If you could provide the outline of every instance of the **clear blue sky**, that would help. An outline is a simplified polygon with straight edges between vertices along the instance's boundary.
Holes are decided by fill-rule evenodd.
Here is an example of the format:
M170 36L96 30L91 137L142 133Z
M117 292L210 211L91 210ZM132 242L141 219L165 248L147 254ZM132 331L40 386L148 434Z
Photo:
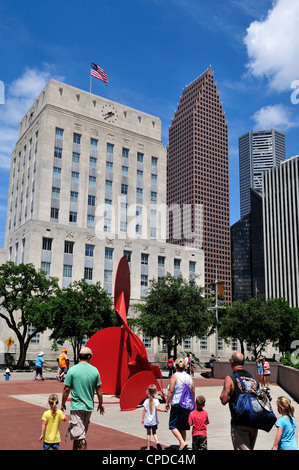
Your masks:
M12 0L2 0L0 7L0 80L5 84L5 103L0 105L0 247L4 247L10 156L17 139L19 121L50 78L54 78L89 92L91 58L109 74L109 87L94 78L92 82L92 92L160 117L162 121L162 141L167 146L169 126L184 87L200 75L211 65L214 72L229 127L231 224L239 220L239 178L238 137L253 128L267 129L273 127L285 132L287 158L299 154L299 104L295 104L299 97L299 39L297 31L299 20L299 0L178 0L94 0L63 2L55 0L50 2Z

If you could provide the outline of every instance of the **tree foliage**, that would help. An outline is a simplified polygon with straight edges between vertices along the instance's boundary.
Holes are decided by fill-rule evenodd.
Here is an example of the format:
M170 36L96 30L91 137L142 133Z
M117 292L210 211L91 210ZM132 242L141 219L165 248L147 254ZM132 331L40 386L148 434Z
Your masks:
M289 350L292 339L296 322L298 323L298 309L292 309L284 299L271 299L265 300L260 295L255 298L249 298L246 302L238 301L233 302L231 307L227 308L222 317L219 329L219 335L224 339L229 342L231 338L238 339L241 345L241 351L244 355L245 344L246 342L247 349L251 351L255 358L260 354L267 344L271 343L276 346L282 351Z
M38 270L31 264L22 264L16 265L12 262L8 262L0 266L0 306L1 304L0 316L14 332L19 342L20 352L16 367L23 367L25 362L27 352L31 339L38 333L42 333L48 328L50 321L50 315L51 311L50 306L53 297L58 289L58 282L56 278L49 278L42 271Z
M52 332L50 338L54 340L59 344L63 344L67 339L71 343L73 350L75 364L78 360L78 355L85 336L90 337L95 333L101 329L115 325L115 318L114 311L112 307L112 300L101 286L100 282L93 284L89 284L84 280L72 282L65 290L59 290L56 297L52 303L52 313L51 326Z
M135 309L140 315L136 319L129 321L131 325L136 327L152 338L157 337L162 339L167 345L169 354L173 349L175 357L177 345L181 343L184 338L197 336L201 337L206 334L208 329L213 324L213 316L208 309L208 304L203 295L203 288L195 284L191 284L180 276L176 278L167 272L166 276L158 280L152 279L150 283L147 296L143 302L135 305Z

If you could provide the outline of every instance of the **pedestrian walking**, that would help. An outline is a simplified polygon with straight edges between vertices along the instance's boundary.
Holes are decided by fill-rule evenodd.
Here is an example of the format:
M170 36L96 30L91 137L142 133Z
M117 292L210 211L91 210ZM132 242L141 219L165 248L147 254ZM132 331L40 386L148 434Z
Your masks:
M170 356L167 363L167 367L169 372L168 374L168 378L170 378L172 376L174 367L174 361L173 356Z
M147 441L146 450L150 450L150 446L151 434L152 434L156 444L157 450L162 450L162 447L158 440L157 431L159 422L158 419L157 411L163 412L167 412L167 408L161 408L159 400L155 396L157 392L157 389L155 385L150 385L148 388L148 398L144 401L142 414L142 418L141 422L144 426L147 431Z
M230 362L233 372L233 373L225 377L223 389L220 396L220 400L223 405L229 404L231 416L231 436L234 450L253 450L256 441L258 430L244 425L237 425L235 422L235 415L234 413L239 394L242 393L241 388L239 388L235 374L235 372L240 376L243 382L250 382L252 387L258 390L259 385L257 380L247 371L243 369L244 363L244 356L239 352L234 352L231 357Z
M261 387L264 383L263 378L264 371L263 370L263 358L264 357L260 356L256 359L257 373L257 379Z
M295 433L296 425L294 417L294 408L292 404L291 405L291 400L286 397L281 396L277 400L277 408L278 412L282 415L276 422L277 432L273 446L271 450L298 450L295 437Z
M171 378L166 401L166 408L168 411L170 402L171 402L171 407L169 421L169 428L172 432L179 442L179 450L187 449L186 438L187 430L191 430L188 421L190 411L180 406L180 401L185 384L189 385L194 401L195 390L193 381L190 375L185 372L185 362L183 358L178 358L175 362L175 367L176 371Z
M208 450L207 443L207 426L209 423L208 413L203 409L205 405L206 400L204 396L200 395L196 397L195 405L196 403L196 409L192 411L189 415L189 423L192 428L192 451L204 450Z
M70 362L67 355L67 349L65 348L63 348L61 354L57 357L58 367L59 365L57 376L57 380L63 382L70 366Z
M34 377L33 381L36 381L39 374L41 378L41 380L45 380L43 377L43 365L45 364L49 365L44 359L43 357L44 355L43 351L41 351L38 356L36 360L35 367L35 379Z
M87 450L87 445L86 436L88 429L91 415L94 409L94 394L96 393L98 400L97 412L99 410L102 415L105 411L103 404L103 396L101 386L101 379L97 368L93 366L89 363L92 357L92 353L91 349L87 347L83 347L79 354L79 363L71 367L65 377L61 408L62 410L66 410L66 401L71 392L70 417L70 436L73 441L73 450Z
M267 357L263 357L263 385L267 387L269 387L269 380L271 372L270 371L270 365L266 358Z
M50 409L44 412L42 416L42 427L41 434L39 440L43 442L43 449L48 450L52 449L58 451L61 440L59 428L61 421L66 421L66 417L63 411L56 409L59 401L57 394L52 394L49 396L48 403Z

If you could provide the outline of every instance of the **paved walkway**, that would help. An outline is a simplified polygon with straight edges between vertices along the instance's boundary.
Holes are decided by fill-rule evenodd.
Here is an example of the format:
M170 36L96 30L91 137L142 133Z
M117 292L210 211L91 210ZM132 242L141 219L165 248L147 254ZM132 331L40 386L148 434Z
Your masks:
M0 380L0 450L42 450L42 445L39 439L41 428L41 417L44 410L48 408L47 400L50 393L57 393L61 401L63 385L54 379L55 374L45 371L44 376L46 380L32 382L34 373L25 373L13 372L10 380L6 382L3 374ZM104 395L105 416L101 416L99 412L93 412L87 440L89 450L140 450L145 444L145 431L141 423L142 406L132 411L120 411L119 400L117 396ZM206 410L209 416L210 423L208 427L208 450L232 450L230 434L230 415L228 406L223 406L220 402L219 398L224 380L202 378L200 374L196 373L195 378L196 394L203 394L206 398ZM176 440L168 429L169 413L159 413L158 437L164 449L174 450L178 448ZM260 430L255 448L257 450L270 450L275 438L276 431L275 427L268 433ZM68 419L60 428L62 440L60 450L69 450L73 447L70 438L65 442L68 424ZM273 408L276 413L276 400L278 396L283 395L288 396L278 385L271 385L271 391ZM295 407L295 418L299 416L299 405L292 400ZM187 432L187 443L191 449L191 432ZM169 379L165 378L163 382L163 387L166 393ZM69 401L66 414L69 415Z

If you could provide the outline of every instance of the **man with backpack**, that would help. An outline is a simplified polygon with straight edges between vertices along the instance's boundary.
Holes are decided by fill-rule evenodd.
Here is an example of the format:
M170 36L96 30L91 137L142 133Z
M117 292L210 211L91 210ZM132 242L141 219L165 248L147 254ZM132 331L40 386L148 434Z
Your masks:
M259 385L255 378L247 371L243 369L244 363L244 356L239 351L232 354L230 361L233 372L225 378L222 392L220 396L220 400L223 405L229 404L231 415L231 436L234 450L253 450L256 441L258 430L247 425L236 424L235 419L235 410L239 396L242 392L239 381L237 377L239 375L248 388L258 390Z

